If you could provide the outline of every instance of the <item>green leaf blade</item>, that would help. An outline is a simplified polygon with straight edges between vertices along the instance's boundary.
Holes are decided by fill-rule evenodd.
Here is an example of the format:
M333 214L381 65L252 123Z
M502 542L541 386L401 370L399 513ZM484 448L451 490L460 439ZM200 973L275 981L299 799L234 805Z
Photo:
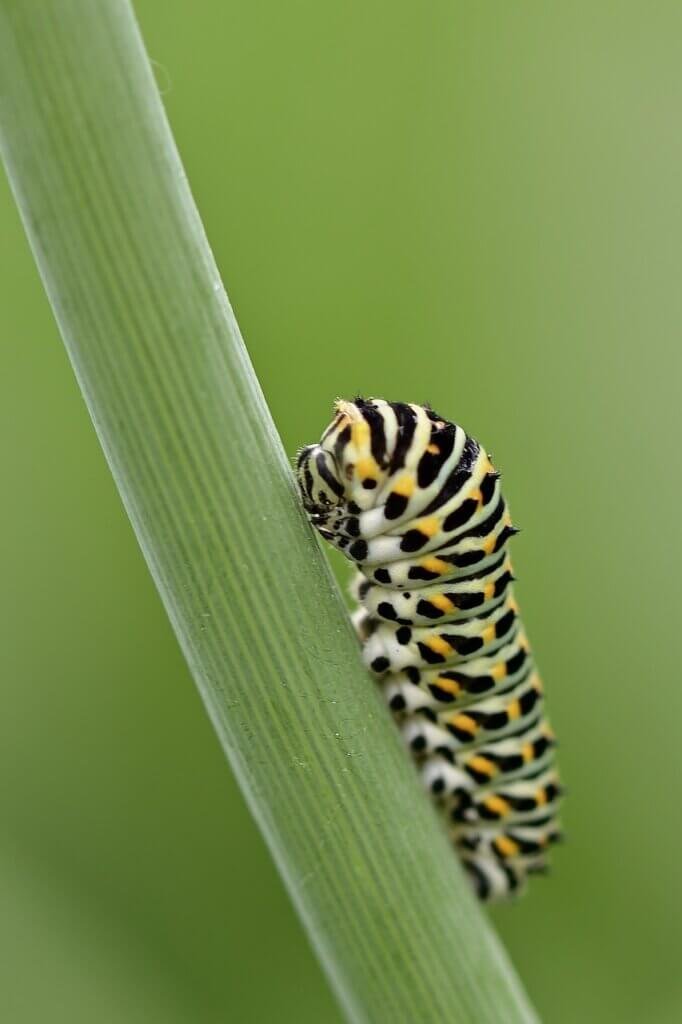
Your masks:
M120 0L47 2L40 7L0 0L0 112L2 155L48 294L104 451L154 579L219 737L337 995L351 1020L377 1022L413 1021L518 1022L535 1019L504 954L476 904L360 659L343 604L297 501L289 464L247 356L182 170L129 4Z

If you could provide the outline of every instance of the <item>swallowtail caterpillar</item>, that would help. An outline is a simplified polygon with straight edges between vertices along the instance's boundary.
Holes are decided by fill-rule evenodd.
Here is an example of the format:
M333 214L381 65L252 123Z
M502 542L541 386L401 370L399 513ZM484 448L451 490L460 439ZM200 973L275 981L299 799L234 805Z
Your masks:
M375 674L425 784L446 821L454 846L481 899L501 899L519 890L528 875L546 871L548 847L561 838L556 812L561 790L554 762L555 739L544 714L542 687L513 596L513 574L507 545L515 533L495 469L482 446L457 425L420 405L359 398L336 403L336 414L317 444L307 446L298 454L297 477L305 509L319 534L356 564L358 571L352 585L358 608L355 618L367 666Z

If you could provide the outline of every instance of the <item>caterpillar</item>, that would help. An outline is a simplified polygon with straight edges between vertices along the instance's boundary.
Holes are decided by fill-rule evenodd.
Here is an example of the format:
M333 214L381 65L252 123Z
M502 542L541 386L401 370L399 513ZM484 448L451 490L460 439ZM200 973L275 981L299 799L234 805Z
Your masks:
M353 618L363 646L363 659L378 681L426 786L444 819L453 845L480 899L500 900L522 890L528 875L547 872L549 846L562 838L556 812L562 791L554 763L555 738L543 712L543 691L513 595L514 576L507 547L515 532L500 486L500 477L482 446L461 428L425 406L374 399L337 400L334 417L317 444L306 446L297 454L296 475L305 511L318 533L356 564L358 571L350 587L359 606Z

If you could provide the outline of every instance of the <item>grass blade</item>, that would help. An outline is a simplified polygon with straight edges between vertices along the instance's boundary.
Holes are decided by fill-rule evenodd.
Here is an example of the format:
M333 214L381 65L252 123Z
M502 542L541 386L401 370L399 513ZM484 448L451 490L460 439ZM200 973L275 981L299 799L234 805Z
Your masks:
M99 438L156 584L222 744L342 1005L351 1020L377 1022L521 1022L535 1019L508 962L474 900L359 659L344 606L295 498L291 472L240 337L185 179L130 6L123 0L50 0L39 5L0 0L0 113L2 154L35 256Z

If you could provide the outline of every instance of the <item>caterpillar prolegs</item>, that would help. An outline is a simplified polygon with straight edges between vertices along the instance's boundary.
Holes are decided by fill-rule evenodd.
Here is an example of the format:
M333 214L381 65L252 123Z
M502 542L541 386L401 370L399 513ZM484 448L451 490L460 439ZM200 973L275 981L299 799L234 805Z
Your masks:
M506 546L515 531L501 492L499 476L484 449L460 427L419 405L360 398L336 403L336 415L318 443L300 450L296 472L306 512L319 533L357 565L359 572L351 585L359 606L354 619L364 646L364 660L378 679L423 780L445 818L457 852L481 899L499 899L519 890L529 874L546 871L548 847L561 837L556 814L561 791L554 763L554 738L543 712L542 687L513 598L513 571Z

